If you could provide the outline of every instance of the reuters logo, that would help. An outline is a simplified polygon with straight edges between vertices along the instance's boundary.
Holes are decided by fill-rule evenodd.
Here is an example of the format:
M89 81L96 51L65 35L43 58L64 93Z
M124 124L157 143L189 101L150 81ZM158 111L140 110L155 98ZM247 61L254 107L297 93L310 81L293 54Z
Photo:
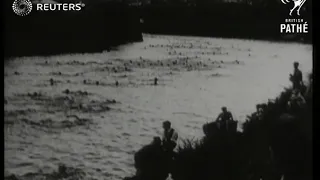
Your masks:
M19 15L20 16L25 16L29 14L32 10L32 4L30 0L15 0L13 3L12 7L15 14Z

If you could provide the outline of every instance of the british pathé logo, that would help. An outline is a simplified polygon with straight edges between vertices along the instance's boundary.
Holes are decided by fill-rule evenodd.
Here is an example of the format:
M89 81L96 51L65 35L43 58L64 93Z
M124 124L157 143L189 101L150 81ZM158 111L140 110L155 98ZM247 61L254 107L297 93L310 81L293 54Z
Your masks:
M302 18L297 18L291 19L293 18L289 18L284 20L284 23L280 24L280 31L281 33L292 34L299 34L303 33L304 34L308 33L308 23ZM293 8L289 11L289 16L292 16L295 9L296 11L296 15L299 16L300 16L300 10L304 4L306 0L282 0L280 1L284 4L288 4L291 2L295 3L294 4Z
M304 4L306 0L282 0L280 1L284 4L287 4L291 2L295 3L294 4L293 8L290 10L289 15L292 16L292 12L296 9L297 9L297 15L300 16L300 10L301 8Z
M280 25L280 32L283 33L308 33L308 23L303 21L303 19L285 19L285 23L281 24Z

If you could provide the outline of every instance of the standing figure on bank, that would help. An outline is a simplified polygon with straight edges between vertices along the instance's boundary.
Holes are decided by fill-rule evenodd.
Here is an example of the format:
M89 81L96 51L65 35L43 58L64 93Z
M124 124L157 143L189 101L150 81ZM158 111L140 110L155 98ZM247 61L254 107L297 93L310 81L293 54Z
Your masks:
M233 117L231 113L231 112L228 111L226 107L222 107L222 109L221 107L222 111L219 115L216 120L216 122L218 122L220 129L227 130L228 132L228 127L231 122L233 121Z
M293 85L293 89L299 89L301 91L303 86L304 86L303 82L303 78L302 73L299 69L298 66L299 68L299 64L298 62L294 62L294 70L293 74L290 74L290 81L291 81Z
M167 172L168 174L172 173L174 167L173 162L174 164L174 160L175 152L173 151L177 144L178 135L176 131L172 128L171 129L171 124L169 121L165 121L164 123L163 121L163 128L164 130L163 134L162 145L166 158L167 166L168 170Z
M175 147L176 147L177 143L178 135L174 129L172 128L171 127L171 123L169 121L165 121L164 123L163 121L163 127L164 131L163 134L163 138L162 143L163 141L163 146L164 150L170 154L172 154Z

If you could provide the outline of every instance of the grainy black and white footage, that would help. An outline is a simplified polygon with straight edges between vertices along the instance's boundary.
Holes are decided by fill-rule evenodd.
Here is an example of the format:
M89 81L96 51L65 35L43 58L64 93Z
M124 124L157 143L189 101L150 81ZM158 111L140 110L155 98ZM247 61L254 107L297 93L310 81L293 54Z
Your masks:
M135 22L145 27L131 31L129 27L137 28L131 20L117 29L118 19L110 20L119 16L107 14L109 25L101 27L96 19L89 19L84 29L76 27L53 25L52 36L44 36L46 30L39 29L40 37L20 35L8 30L7 43L9 57L5 59L4 82L4 97L5 179L21 179L25 180L40 179L60 180L64 179L113 180L131 179L140 180L194 180L198 179L235 180L271 179L276 180L294 180L309 179L311 175L308 170L302 169L308 164L311 168L309 153L311 129L304 123L310 121L310 99L309 89L312 85L309 76L313 68L312 44L308 43L265 40L228 37L193 33L182 32L171 22L167 25L169 30L148 27L148 19L154 25L158 23L165 24L161 20L147 15L152 13L135 4L129 13L140 13ZM306 103L298 110L299 114L290 114L292 106L288 106L292 84L288 75L293 73L293 62L298 62L307 89L302 93ZM179 137L170 161L163 161L162 150L158 151L151 147L156 145L154 137L163 136L163 125L164 121L170 121L172 127ZM206 129L205 123L213 124L224 106L230 111L237 125L233 132L219 134L219 128ZM259 121L248 116L255 112L257 104L265 104L264 115ZM78 33L76 37L59 40L54 34L71 34ZM292 156L281 156L291 152L280 145L285 142L297 153ZM47 17L51 21L41 21L42 24L56 23L53 14L38 19ZM34 11L28 16L15 18L20 22L30 17L38 18ZM123 4L118 5L110 4L109 9L114 6L121 9ZM61 17L67 16L66 13L59 16L59 20L68 22ZM90 6L89 2L84 1L89 11ZM219 23L219 21L209 21L203 23ZM87 31L90 35L79 35ZM126 18L136 18L127 14ZM233 24L236 32L238 24ZM35 37L34 42L27 40ZM174 25L175 31L169 27ZM198 27L205 29L204 25Z

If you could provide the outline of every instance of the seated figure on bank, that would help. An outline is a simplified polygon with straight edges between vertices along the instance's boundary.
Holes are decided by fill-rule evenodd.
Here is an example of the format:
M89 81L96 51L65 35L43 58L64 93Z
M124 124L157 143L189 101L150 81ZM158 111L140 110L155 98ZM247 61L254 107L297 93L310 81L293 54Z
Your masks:
M232 130L230 129L235 129L231 127L234 127L232 126L235 122L233 118L232 113L229 111L228 111L226 107L221 107L222 111L218 116L216 119L217 124L220 130L227 131Z

